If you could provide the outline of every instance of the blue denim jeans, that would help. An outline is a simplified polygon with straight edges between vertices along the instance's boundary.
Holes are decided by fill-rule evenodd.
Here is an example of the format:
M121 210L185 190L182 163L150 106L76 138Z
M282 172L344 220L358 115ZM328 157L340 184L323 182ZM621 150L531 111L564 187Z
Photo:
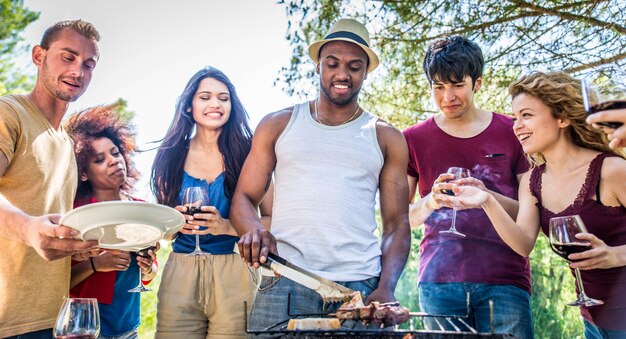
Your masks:
M509 333L521 339L533 339L533 328L530 295L527 291L512 285L500 285L469 283L419 283L419 301L421 310L427 313L437 315L451 315L462 316L469 315L469 325L481 333L491 333L489 300L493 300L494 328L494 333ZM428 330L441 330L434 318L425 317L424 322ZM454 327L440 318L435 318L448 330L454 331ZM456 325L462 330L468 329L457 320ZM469 293L469 305L466 303Z
M51 339L53 338L53 334L52 329L47 329L43 330L32 332L22 334L4 338L7 339Z
M342 303L324 303L318 293L310 289L283 277L273 277L263 276L252 308L248 324L249 330L265 330L272 326L284 322L286 323L290 318L294 318L298 315L318 314L325 314L335 312ZM379 279L375 277L363 281L343 282L339 283L355 291L359 291L363 294L367 295L377 288ZM288 306L290 307L291 316L288 313ZM288 305L288 294L291 297ZM278 330L281 328L271 328Z
M586 320L584 320L585 332L585 339L626 339L626 333L625 331L605 329L597 326Z
M111 336L100 334L98 338L99 339L138 339L138 331L139 330L135 329L125 333L117 335Z

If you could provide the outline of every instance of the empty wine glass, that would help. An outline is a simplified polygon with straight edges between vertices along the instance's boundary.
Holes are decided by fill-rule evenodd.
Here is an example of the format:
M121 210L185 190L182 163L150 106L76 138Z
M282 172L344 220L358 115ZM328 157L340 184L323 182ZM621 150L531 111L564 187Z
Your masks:
M65 339L93 339L97 338L100 332L100 319L97 299L93 298L66 298L58 314L53 332L54 338Z
M626 73L617 66L607 66L597 69L591 72L584 77L582 81L582 93L584 104L588 114L593 114L599 111L626 108ZM599 122L596 124L615 129L623 124L619 122Z
M127 291L132 293L139 292L143 292L152 291L152 289L148 288L142 284L142 274L141 265L140 267L138 263L137 265L139 273L139 281L137 286ZM150 257L149 252L149 250L156 250L156 245L154 245L140 250L136 252L137 255L145 258L149 258Z
M575 235L579 233L586 233L587 231L581 218L577 215L567 216L551 218L549 224L549 235L551 248L556 254L562 257L569 262L573 260L567 259L570 254L582 252L591 249L591 245L588 241L576 239ZM603 305L603 301L588 297L585 293L579 269L575 267L575 279L579 290L578 299L566 305L573 306L590 306Z
M451 174L455 177L450 182L454 182L459 179L466 178L470 177L470 170L465 168L457 167L450 167L446 173ZM456 221L457 209L455 204L453 210L451 223L451 227L448 230L440 231L440 233L446 234L457 235L455 236L465 237L465 234L461 233L456 230ZM442 190L442 193L450 195L454 195L453 190Z
M182 202L183 206L187 207L187 212L184 213L192 216L196 213L202 213L201 206L206 206L209 204L209 200L208 193L205 187L196 186L186 188L183 195L183 200ZM196 242L195 250L186 256L195 256L208 254L201 250L199 243L199 235L195 234Z

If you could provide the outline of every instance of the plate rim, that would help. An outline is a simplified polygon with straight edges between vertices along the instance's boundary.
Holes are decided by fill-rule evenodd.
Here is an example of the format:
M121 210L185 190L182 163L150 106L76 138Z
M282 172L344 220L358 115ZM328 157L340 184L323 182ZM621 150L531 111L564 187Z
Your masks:
M107 225L118 223L134 223L141 224L141 220L136 220L129 222L119 218L113 221L110 220L91 225L84 228L78 229L63 223L63 222L77 214L87 213L83 211L98 208L102 208L103 205L109 206L107 207L118 205L126 207L137 207L145 209L155 209L170 213L172 217L176 217L178 220L177 226L169 227L163 224L145 223L142 224L153 227L159 231L160 235L158 239L149 242L138 244L117 246L104 244L99 248L110 249L115 249L119 250L140 248L144 245L149 246L153 243L164 239L165 235L172 232L172 230L179 229L183 226L185 221L184 216L180 212L169 206L150 202L138 201L125 201L115 200L113 201L105 201L92 203L80 206L69 211L62 216L58 224L75 229L80 232L77 237L82 240L85 233L90 230Z

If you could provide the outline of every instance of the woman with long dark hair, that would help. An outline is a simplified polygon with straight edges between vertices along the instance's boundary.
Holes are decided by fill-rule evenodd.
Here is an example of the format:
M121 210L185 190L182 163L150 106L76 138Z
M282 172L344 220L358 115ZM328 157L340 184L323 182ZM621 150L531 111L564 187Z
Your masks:
M235 189L242 166L251 146L252 132L249 126L247 113L240 100L233 85L224 73L212 67L207 67L199 71L190 79L178 100L173 120L158 150L152 167L151 187L159 203L173 207L182 212L188 211L182 204L182 196L185 188L195 186L205 187L211 206L201 206L202 211L192 216L185 215L187 222L175 238L172 246L173 250L165 266L158 294L157 321L157 338L198 338L221 337L228 338L245 337L243 301L247 301L249 310L255 295L256 276L233 251L238 238L236 233L229 221L230 200ZM272 196L270 192L261 207L261 216L269 226ZM188 256L196 246L196 235L199 235L199 246L206 255Z

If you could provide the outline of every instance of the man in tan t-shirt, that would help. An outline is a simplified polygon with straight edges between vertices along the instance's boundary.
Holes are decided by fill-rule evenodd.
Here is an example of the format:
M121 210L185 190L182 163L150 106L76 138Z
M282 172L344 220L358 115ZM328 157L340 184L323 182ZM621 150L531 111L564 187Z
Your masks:
M69 255L92 250L98 246L95 241L88 242L72 239L78 232L70 228L58 225L60 214L71 209L77 183L77 171L71 140L61 125L61 121L67 110L69 103L80 97L88 86L99 56L97 45L99 34L91 24L80 20L59 22L47 29L40 44L32 49L32 59L38 70L37 80L33 91L26 95L11 95L0 98L0 337L41 338L51 338L55 318L69 289L70 265Z

